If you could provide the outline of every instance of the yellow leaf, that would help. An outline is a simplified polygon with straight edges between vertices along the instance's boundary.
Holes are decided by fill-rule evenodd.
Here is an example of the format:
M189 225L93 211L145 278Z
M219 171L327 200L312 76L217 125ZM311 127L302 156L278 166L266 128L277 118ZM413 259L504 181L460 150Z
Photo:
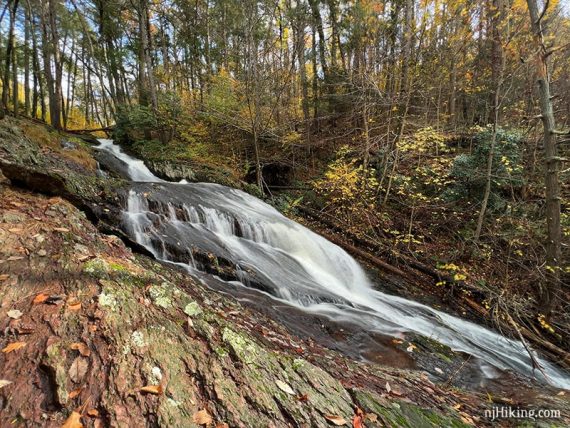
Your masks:
M11 343L8 345L3 349L2 350L3 353L9 353L13 351L18 350L26 346L26 343L24 342L13 342L15 343Z
M162 394L163 390L162 386L160 385L150 385L140 388L140 392L150 393L151 394L158 395Z
M61 428L83 428L83 426L81 422L81 416L82 415L77 412L73 411L71 414L62 426Z

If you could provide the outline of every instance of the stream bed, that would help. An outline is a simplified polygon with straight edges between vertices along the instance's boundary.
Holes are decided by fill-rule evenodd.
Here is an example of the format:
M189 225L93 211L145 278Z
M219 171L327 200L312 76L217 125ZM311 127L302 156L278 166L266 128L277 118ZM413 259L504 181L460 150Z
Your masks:
M411 300L382 292L382 284L374 284L360 264L341 248L301 225L289 219L261 200L239 190L211 183L171 183L156 177L141 161L128 155L110 140L100 140L99 150L112 160L111 170L133 182L123 206L123 228L130 237L148 250L159 260L176 264L207 285L275 318L299 336L312 338L327 347L338 350L351 357L403 368L416 368L428 371L436 380L453 382L473 388L507 390L516 384L523 385L531 379L560 388L570 389L570 375L555 365L537 356L543 371L533 369L532 362L523 344L474 323Z

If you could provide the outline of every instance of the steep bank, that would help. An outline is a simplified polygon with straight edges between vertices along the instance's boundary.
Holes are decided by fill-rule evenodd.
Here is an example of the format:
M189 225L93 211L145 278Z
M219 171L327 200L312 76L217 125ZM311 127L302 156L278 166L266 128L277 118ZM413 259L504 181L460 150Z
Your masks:
M9 334L2 344L25 342L26 346L3 355L4 378L15 382L1 389L6 424L16 417L57 426L74 407L87 403L84 414L91 410L94 424L188 426L195 416L197 425L206 410L215 420L237 426L326 425L333 415L349 421L354 417L356 405L369 415L365 426L456 426L472 421L484 426L483 409L488 406L481 397L430 384L421 374L356 363L289 334L279 325L208 289L179 272L129 252L120 241L101 234L74 207L57 198L48 199L12 188L2 187L2 243L6 242L2 255L3 311L17 310L22 313L18 320L3 316ZM72 165L54 151L23 139L22 145L34 147L36 162L25 171L33 175L45 170L46 177L61 176L63 188L37 189L46 192L69 191ZM111 188L107 195L88 190L76 200L94 201L93 213L105 212L105 198L114 195ZM521 399L522 403L557 408L567 406L562 399L535 396ZM15 164L3 154L2 168L20 184L33 188L35 184L4 165ZM17 398L38 397L38 403L24 403ZM80 173L94 180L101 185L91 169ZM150 395L143 395L139 388L150 385ZM61 159L55 166L47 161ZM26 160L16 166L26 166Z

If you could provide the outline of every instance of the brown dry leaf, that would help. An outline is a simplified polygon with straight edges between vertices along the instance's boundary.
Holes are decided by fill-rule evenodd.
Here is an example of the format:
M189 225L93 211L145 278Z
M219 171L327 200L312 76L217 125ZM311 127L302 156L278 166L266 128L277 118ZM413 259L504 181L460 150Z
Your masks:
M70 230L66 228L62 227L56 227L58 228L53 228L54 231L63 232L69 232Z
M72 311L76 311L80 310L82 306L81 302L75 301L73 301L68 303L68 309Z
M0 276L0 281L4 281L10 278L10 275L8 274L3 274L1 275Z
M81 392L83 388L77 388L79 389L72 390L72 391L68 393L68 398L71 399L72 399L78 396Z
M337 426L341 426L346 424L346 420L341 416L335 415L324 415L325 419Z
M22 232L23 229L19 228L12 228L7 230L9 230L9 232L14 233L18 233Z
M14 342L9 344L4 348L2 350L3 353L10 353L10 352L18 350L26 346L26 343L24 342Z
M219 423L217 423L215 427L218 428L229 428L229 425L227 423L223 422Z
M40 293L34 298L32 303L35 304L40 304L45 302L49 297L49 295L44 293Z
M199 425L208 425L213 422L213 420L211 416L206 409L204 409L194 413L193 418L193 422Z
M370 421L372 422L376 422L378 420L378 416L376 414L372 413L369 413L365 414L365 419Z
M160 385L148 385L140 388L140 392L150 393L151 394L158 395L162 394L163 390L162 386Z
M89 361L86 358L79 356L73 362L69 370L69 375L71 379L74 383L80 383L85 376L88 370Z
M95 409L91 409L87 411L87 415L91 416L89 417L97 418L99 416L99 412Z
M62 426L61 428L83 428L83 426L81 422L81 414L75 411L74 410Z
M70 349L74 350L78 350L82 356L89 357L91 353L90 349L89 348L86 344L81 342L76 342L78 343L73 343L70 345Z
M309 399L308 394L305 394L297 396L297 400L301 402L308 402Z
M11 256L6 259L9 261L16 261L24 259L24 257L22 256Z

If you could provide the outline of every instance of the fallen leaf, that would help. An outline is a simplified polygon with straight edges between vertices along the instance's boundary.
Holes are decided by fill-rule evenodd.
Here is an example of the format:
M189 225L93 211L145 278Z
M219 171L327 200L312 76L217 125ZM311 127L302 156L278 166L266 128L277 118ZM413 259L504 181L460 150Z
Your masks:
M9 317L16 320L22 317L23 313L20 310L14 309L11 310L7 312L8 317Z
M414 344L410 344L407 348L407 352L411 353L412 352L416 349L416 346Z
M346 424L346 420L341 416L333 415L324 415L325 419L337 426L341 426Z
M40 304L45 302L49 297L50 296L44 293L39 293L33 300L33 304Z
M81 302L74 301L69 303L68 304L68 309L72 311L76 311L80 310L82 306Z
M99 416L99 412L95 409L91 409L87 411L87 415L88 415L92 417L97 418Z
M160 385L148 385L141 388L140 387L140 392L150 393L151 394L158 395L162 394L163 390L162 386Z
M82 389L83 388L80 388L73 390L68 393L68 398L71 399L75 398L76 397L81 393Z
M84 358L85 357L77 356L73 362L69 370L69 375L71 379L74 383L80 383L83 379L87 372L88 368L88 359Z
M434 370L439 374L444 374L443 370L437 367L435 367Z
M56 227L58 228L53 228L54 231L63 232L69 232L70 230L66 228L62 227Z
M389 393L393 390L392 389L389 383L387 381L385 387L388 393Z
M10 275L8 274L3 274L1 275L0 276L0 281L4 281L10 278Z
M13 351L18 350L26 346L26 343L24 342L14 342L9 344L1 351L4 353L9 353Z
M211 416L206 409L204 409L194 413L193 418L193 422L199 425L209 425L213 420Z
M565 391L559 391L561 392L557 393L557 396L564 396L565 395Z
M352 421L353 428L364 428L362 423L364 415L363 411L358 407L356 407L355 412L355 414Z
M352 423L353 424L353 428L363 428L362 421L362 417L358 415L354 415Z
M13 382L8 380L2 379L0 379L0 389L8 385L13 383Z
M15 261L24 259L24 257L22 256L11 256L6 259L9 261Z
M215 427L218 428L229 428L229 425L227 423L223 422L221 423L217 423Z
M91 353L91 352L89 348L86 344L81 342L76 342L78 343L73 343L70 345L70 349L79 351L82 356L89 357Z
M12 228L7 230L12 233L17 233L22 232L23 229L19 228Z
M372 413L369 413L365 414L365 419L370 421L372 422L376 422L378 420L378 416L376 414Z
M77 412L73 411L71 414L62 426L61 428L83 428L83 426L81 422L81 414Z
M297 399L298 401L303 402L308 402L309 400L308 394L304 394L297 397Z
M276 380L275 382L276 384L280 389L288 394L293 395L295 395L295 393L291 387L286 383L280 380Z

